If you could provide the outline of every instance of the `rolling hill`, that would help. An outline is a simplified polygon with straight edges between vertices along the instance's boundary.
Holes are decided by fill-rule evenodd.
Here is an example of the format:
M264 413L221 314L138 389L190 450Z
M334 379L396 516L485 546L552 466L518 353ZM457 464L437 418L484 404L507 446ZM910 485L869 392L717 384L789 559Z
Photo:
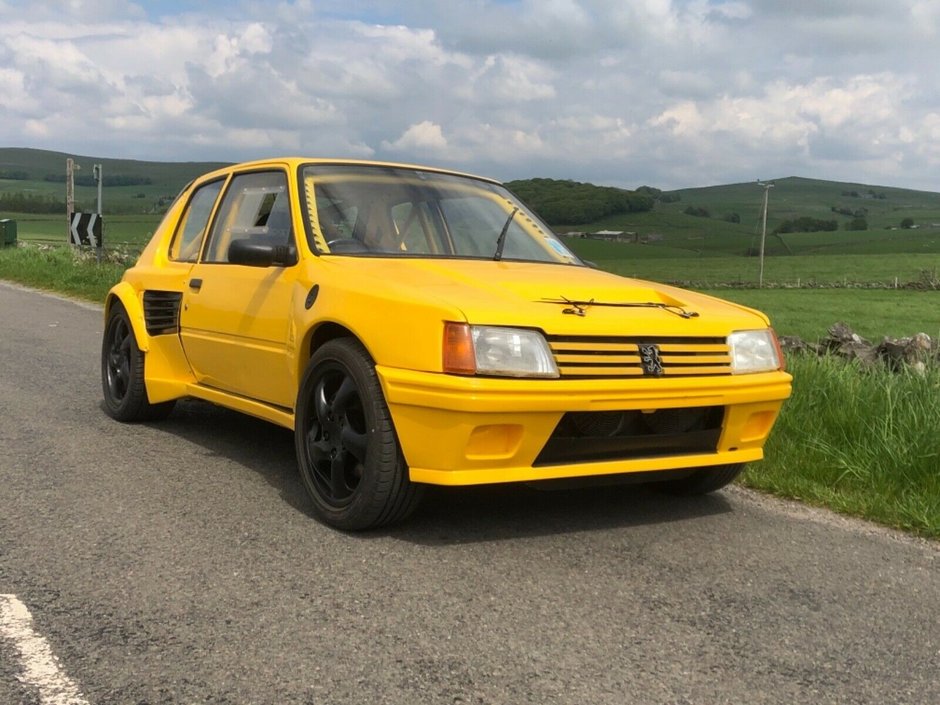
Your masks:
M769 197L767 255L886 254L935 254L940 252L940 193L795 177L777 179ZM649 211L634 206L592 222L569 225L555 225L558 232L610 230L636 234L625 238L641 244L572 238L572 246L587 258L598 262L623 259L733 257L753 255L759 243L763 189L753 182L662 192ZM64 177L66 160L70 155L82 168L81 175L88 176L94 163L102 163L105 177L123 177L130 184L105 187L103 197L105 214L144 214L153 219L188 181L223 164L211 162L154 162L101 158L26 148L0 148L0 199L11 193L64 202ZM556 189L565 182L534 178L509 184L530 203L541 204L549 194L538 189ZM772 235L784 222L801 218L835 221L836 230ZM76 186L76 199L80 207L93 207L97 192L95 186ZM575 192L608 199L614 189L578 183ZM149 221L142 223L137 234L115 232L113 241L138 241L156 224ZM20 230L26 236L32 228L41 237L44 226L37 219ZM861 215L865 219L866 230L846 230L846 226ZM48 227L49 232L59 232L58 222ZM916 227L901 228L906 218ZM16 213L0 212L0 217L16 217ZM639 189L648 194L656 189Z

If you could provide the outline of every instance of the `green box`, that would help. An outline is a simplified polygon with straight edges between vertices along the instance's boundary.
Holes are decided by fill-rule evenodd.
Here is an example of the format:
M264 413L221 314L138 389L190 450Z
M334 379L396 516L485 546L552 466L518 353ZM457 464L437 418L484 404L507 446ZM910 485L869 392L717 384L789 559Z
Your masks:
M15 220L7 219L2 219L0 222L0 242L4 248L5 246L16 245L17 239L17 224Z

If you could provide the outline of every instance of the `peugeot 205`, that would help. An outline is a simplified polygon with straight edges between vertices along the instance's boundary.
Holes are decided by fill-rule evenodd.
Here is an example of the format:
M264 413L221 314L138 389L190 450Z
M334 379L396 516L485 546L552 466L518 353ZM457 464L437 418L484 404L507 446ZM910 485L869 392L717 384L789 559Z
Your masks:
M180 398L198 398L293 430L299 471L318 519L344 530L363 530L401 520L414 509L426 485L468 485L584 478L648 480L674 492L701 495L731 483L747 462L757 461L791 384L775 334L764 314L700 294L602 272L579 259L527 206L497 182L441 169L397 164L291 158L236 165L207 174L187 186L172 205L137 262L106 297L101 367L105 409L114 419L127 422L164 418Z

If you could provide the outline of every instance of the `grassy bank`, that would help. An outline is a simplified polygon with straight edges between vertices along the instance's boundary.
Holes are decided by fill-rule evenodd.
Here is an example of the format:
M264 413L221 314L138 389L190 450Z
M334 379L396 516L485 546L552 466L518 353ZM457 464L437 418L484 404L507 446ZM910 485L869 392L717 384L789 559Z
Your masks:
M136 255L115 251L108 251L106 262L97 263L93 252L78 253L67 246L22 245L17 247L0 248L0 278L29 286L58 292L97 302L102 302L108 290L120 280L125 269L136 259Z
M940 538L940 434L936 433L940 410L940 370L932 369L925 378L914 373L896 374L884 370L862 371L837 359L798 357L791 360L790 369L795 378L793 395L786 405L766 449L766 460L749 466L743 478L747 486L877 521L933 538Z

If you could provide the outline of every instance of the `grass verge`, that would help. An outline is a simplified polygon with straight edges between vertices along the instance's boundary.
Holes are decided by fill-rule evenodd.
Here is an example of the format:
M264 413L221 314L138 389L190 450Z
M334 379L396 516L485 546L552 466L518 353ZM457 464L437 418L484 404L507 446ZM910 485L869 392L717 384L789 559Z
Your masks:
M743 477L744 484L756 489L826 507L936 539L940 537L940 436L937 432L937 421L940 417L940 370L932 368L925 377L912 372L897 374L884 369L863 370L834 358L794 357L789 370L794 376L794 389L766 446L766 460L749 466Z
M74 250L69 246L22 244L16 247L0 248L0 278L41 289L50 290L102 303L107 291L120 280L125 269L133 264L137 254L114 250L108 251L105 261L97 263L93 252L82 252Z

